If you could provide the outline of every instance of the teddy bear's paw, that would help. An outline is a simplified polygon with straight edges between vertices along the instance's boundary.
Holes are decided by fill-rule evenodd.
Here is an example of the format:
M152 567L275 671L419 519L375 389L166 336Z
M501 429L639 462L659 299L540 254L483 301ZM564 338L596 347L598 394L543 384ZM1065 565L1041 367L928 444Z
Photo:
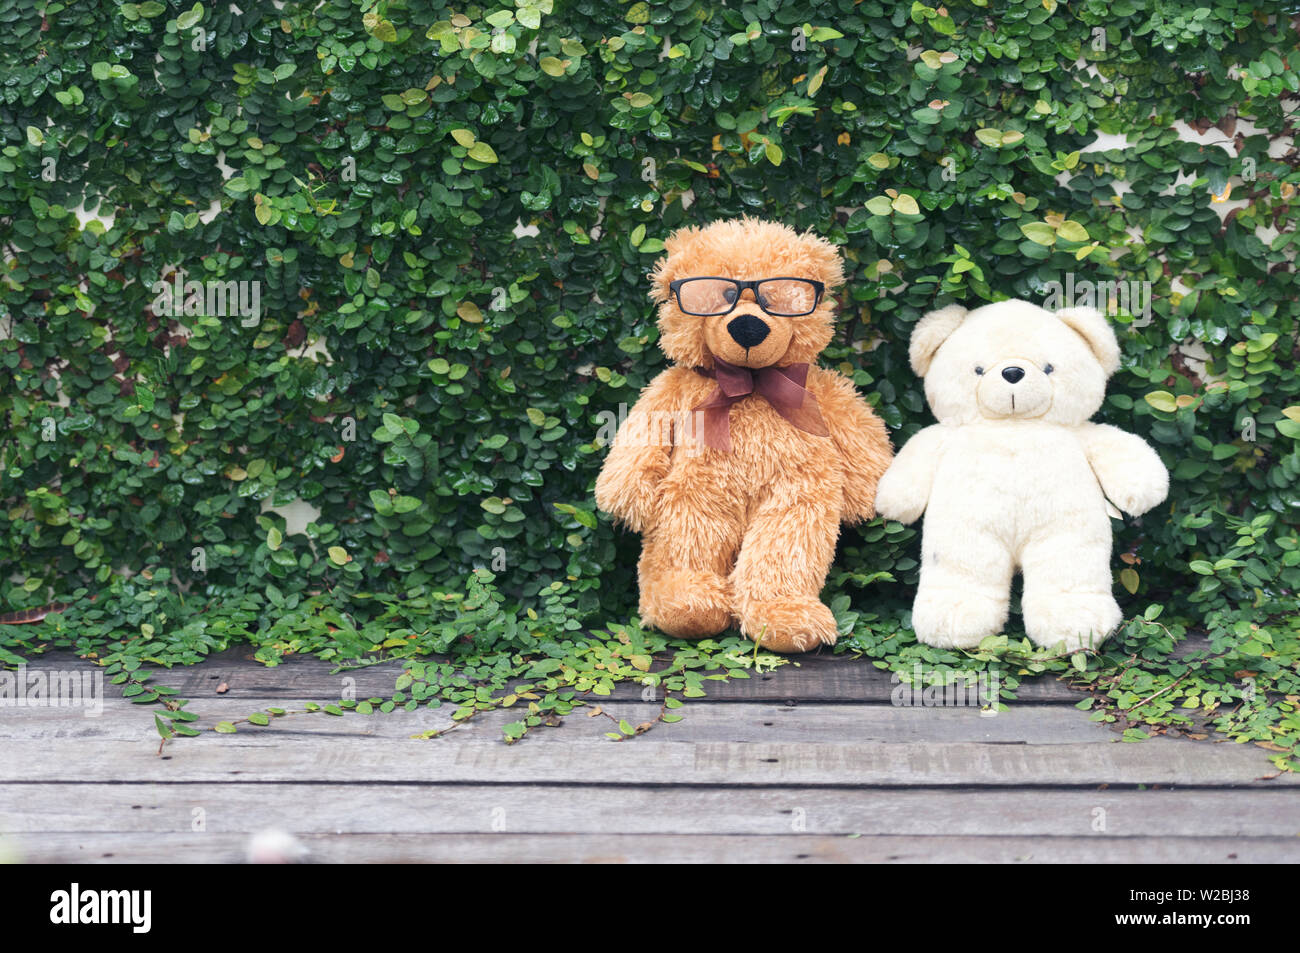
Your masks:
M1034 643L1042 647L1068 652L1098 647L1122 623L1122 613L1111 593L1026 593L1022 600L1026 633Z
M659 573L651 580L643 579L641 583L640 612L643 623L671 636L681 638L702 638L719 634L729 627L732 621L729 592L726 580L716 573L681 569L671 569Z
M976 648L985 637L1000 633L1007 619L1008 601L1006 596L999 597L967 589L925 587L919 591L913 609L912 625L919 641L932 647L966 649Z
M875 512L882 517L905 524L911 524L920 518L925 508L925 501L909 498L908 488L901 479L890 479L887 472L878 485L874 501Z
M834 645L838 635L836 622L830 610L816 597L789 597L784 599L748 603L740 614L740 627L743 634L756 641L764 648L784 654L812 651L822 645Z
M1134 516L1140 515L1147 512L1162 502L1167 494L1167 490L1162 485L1154 485L1124 494L1120 494L1113 501L1124 513Z

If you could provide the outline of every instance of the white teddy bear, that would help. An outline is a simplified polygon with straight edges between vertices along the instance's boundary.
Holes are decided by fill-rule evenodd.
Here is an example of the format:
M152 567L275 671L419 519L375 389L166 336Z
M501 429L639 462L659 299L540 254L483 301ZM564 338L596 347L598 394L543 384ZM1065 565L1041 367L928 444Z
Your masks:
M1022 607L1026 632L1036 644L1072 650L1099 645L1123 620L1112 593L1110 501L1129 514L1139 515L1165 500L1170 476L1156 452L1138 436L1089 420L1103 402L1106 380L1119 366L1119 345L1104 316L1090 308L1073 308L1052 313L1028 302L1011 299L969 311L956 304L928 314L917 324L910 341L910 363L924 382L927 400L939 423L922 430L905 445L879 483L875 504L879 514L909 524L925 513L920 581L913 612L913 627L920 641L938 647L970 648L1001 630L1007 619L1011 580L1016 569L1023 573Z

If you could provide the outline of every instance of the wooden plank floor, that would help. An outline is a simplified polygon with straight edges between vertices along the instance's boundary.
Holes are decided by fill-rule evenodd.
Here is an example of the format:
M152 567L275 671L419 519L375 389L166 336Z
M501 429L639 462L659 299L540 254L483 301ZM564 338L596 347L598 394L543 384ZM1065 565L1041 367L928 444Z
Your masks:
M610 722L579 713L510 747L499 740L505 712L474 720L437 740L412 740L411 734L450 724L450 710L363 716L294 715L229 736L210 732L169 743L160 758L150 707L109 699L98 718L74 708L0 708L0 859L90 862L240 860L254 831L290 831L313 860L339 862L408 861L621 861L1297 862L1300 858L1300 777L1276 774L1264 752L1252 746L1168 738L1129 744L1073 706L1082 696L1051 680L1026 681L1010 711L991 717L971 708L894 707L888 675L861 661L814 656L748 681L709 684L710 695L681 708L686 720L619 744L604 738ZM179 689L206 726L269 707L335 700L347 686L360 698L390 693L397 666L380 666L332 676L327 664L298 658L270 670L234 651L158 679ZM636 690L622 690L599 704L634 723L653 717L659 706L641 702ZM65 656L43 658L30 669L89 669L86 663Z

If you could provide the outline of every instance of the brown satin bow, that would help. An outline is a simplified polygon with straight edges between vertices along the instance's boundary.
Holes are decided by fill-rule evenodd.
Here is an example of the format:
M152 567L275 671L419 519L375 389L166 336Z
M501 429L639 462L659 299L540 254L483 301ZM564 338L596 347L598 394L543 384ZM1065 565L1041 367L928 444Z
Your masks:
M820 436L828 436L829 432L822 417L815 395L805 387L810 365L806 362L782 367L770 366L756 370L731 364L714 356L714 369L696 368L698 372L717 381L717 386L707 399L693 409L704 413L701 444L726 452L731 452L729 413L731 405L753 393L765 398L783 418L800 430Z

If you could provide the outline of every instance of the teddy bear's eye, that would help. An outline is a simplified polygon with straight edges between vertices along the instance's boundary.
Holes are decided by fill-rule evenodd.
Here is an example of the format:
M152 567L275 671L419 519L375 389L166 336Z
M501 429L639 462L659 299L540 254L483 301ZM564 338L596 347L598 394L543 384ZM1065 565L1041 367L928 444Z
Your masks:
M984 375L984 370L981 366L977 366L973 369L976 375Z
M1051 363L1047 363L1043 369L1044 374L1050 374L1054 371L1054 367Z
M723 297L727 303L732 303L737 299L738 291L734 286L727 286L723 292Z

